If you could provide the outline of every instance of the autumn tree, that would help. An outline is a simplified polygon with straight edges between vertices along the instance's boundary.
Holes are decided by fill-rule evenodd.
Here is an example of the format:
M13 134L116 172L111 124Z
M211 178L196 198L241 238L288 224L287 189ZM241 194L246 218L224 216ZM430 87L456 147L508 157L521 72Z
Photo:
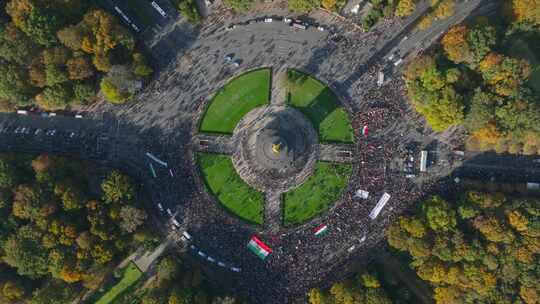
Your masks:
M144 211L131 206L123 206L120 210L119 218L121 219L120 226L124 231L130 233L134 232L140 225L142 225L147 217L147 215Z
M469 47L467 39L469 31L467 27L463 25L459 25L451 28L443 37L441 42L444 50L448 58L452 61L456 63L461 63L463 62L468 63L472 62L473 55Z
M404 17L408 16L413 13L416 8L416 1L414 0L399 0L395 11L395 15L399 17Z

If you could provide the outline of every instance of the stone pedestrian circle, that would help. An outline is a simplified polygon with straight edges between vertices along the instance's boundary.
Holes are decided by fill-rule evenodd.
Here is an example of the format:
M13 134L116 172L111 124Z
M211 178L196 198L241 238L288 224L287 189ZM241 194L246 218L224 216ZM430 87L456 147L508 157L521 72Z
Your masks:
M232 155L233 164L238 174L243 180L254 188L262 192L278 192L282 193L292 189L301 184L312 174L318 154L318 144L317 134L310 121L299 111L291 107L281 105L275 106L271 105L257 108L249 112L239 123L233 132L233 141L235 145L235 149Z
M273 80L270 89L272 95L267 105L257 106L251 109L239 120L231 134L215 134L194 130L193 142L196 152L213 153L230 156L235 173L250 187L264 194L263 213L264 231L272 231L276 232L284 228L284 196L305 184L309 184L310 177L315 176L317 164L321 161L334 162L344 150L349 152L350 158L337 161L341 163L351 164L354 151L354 144L321 143L313 120L297 106L286 103L286 94L275 94L275 92L285 88L280 87L280 82L274 79L284 77L283 71L281 75L272 75ZM217 194L211 190L208 179L206 190L210 194L210 198L242 218L239 214L224 202L220 200ZM343 193L348 182L348 176L343 187L333 201L325 201L327 209L331 208ZM203 112L199 120L203 120L207 113ZM306 219L307 222L323 213ZM211 100L204 107L209 107L214 100ZM219 192L227 191L227 184ZM203 173L202 167L199 167L200 172ZM240 75L247 75L249 71ZM336 107L342 107L339 103Z

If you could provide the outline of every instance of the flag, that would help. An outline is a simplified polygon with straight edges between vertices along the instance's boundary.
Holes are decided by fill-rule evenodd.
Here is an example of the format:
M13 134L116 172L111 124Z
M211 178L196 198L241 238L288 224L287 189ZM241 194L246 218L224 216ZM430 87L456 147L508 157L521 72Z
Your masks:
M253 236L248 243L247 248L264 261L267 257L272 251L269 247L257 238L257 237Z
M315 229L315 236L321 236L325 234L328 230L328 226L324 224L320 226Z

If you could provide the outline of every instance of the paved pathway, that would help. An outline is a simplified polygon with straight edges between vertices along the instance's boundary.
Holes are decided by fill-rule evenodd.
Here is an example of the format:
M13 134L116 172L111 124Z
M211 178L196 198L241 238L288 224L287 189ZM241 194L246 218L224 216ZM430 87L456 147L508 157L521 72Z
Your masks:
M283 66L281 67L272 69L273 74L272 75L271 101L269 102L273 105L285 105L287 96L287 91L283 84L286 77L286 73L287 67Z
M353 161L355 149L354 145L338 144L319 144L319 159L323 161L327 161L345 163L349 163Z
M218 136L206 134L199 134L193 137L192 143L196 149L196 150L206 152L218 153L223 154L232 154L235 149L234 144L231 137L223 135L224 136Z
M174 244L174 240L172 234L169 234L164 242L163 242L152 251L148 251L144 252L141 256L137 256L133 261L138 268L145 274L154 264L161 255L166 251L169 246Z
M266 201L264 209L264 226L267 231L271 233L275 233L279 231L281 227L282 223L282 209L281 202L282 194L276 191L274 192L269 191L265 193L265 201Z

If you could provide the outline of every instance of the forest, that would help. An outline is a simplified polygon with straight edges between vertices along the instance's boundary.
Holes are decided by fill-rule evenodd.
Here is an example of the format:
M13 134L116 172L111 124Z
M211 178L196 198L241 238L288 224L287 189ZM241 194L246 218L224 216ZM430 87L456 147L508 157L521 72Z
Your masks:
M44 155L35 156L3 154L0 158L0 254L0 303L19 303L23 300L31 304L44 303L68 303L83 291L97 289L111 271L111 267L136 246L153 246L157 238L154 233L146 224L147 213L143 210L140 194L132 180L121 172L82 161Z
M141 86L141 81L153 72L142 52L137 48L135 39L129 31L120 24L117 18L96 6L93 1L75 0L11 0L0 2L0 111L12 111L17 107L36 105L45 110L61 110L75 106L92 104L100 90L108 101L115 103L123 103L130 99Z
M408 95L413 106L426 120L427 124L436 132L441 132L451 128L463 128L469 134L465 146L471 150L494 150L499 153L504 153L533 155L540 153L540 71L537 55L540 49L540 17L534 10L525 9L534 1L513 0L505 2L498 15L491 18L479 17L472 21L452 28L443 36L440 44L414 59L406 68L405 76Z
M519 303L532 304L540 302L540 224L540 199L506 196L500 193L487 193L475 191L467 191L456 197L448 199L435 195L421 202L410 214L402 216L388 228L387 237L390 246L407 255L411 266L420 278L430 283L434 290L434 298L437 304L466 303Z

